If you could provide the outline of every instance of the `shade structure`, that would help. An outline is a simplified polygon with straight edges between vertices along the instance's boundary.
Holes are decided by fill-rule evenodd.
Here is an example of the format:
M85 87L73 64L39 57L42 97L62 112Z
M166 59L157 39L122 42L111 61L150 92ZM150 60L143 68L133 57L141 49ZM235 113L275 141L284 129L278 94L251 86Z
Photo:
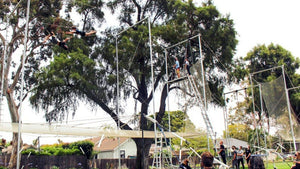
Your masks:
M155 138L155 134L154 131L148 131L122 130L102 129L90 127L76 127L68 125L56 125L42 124L26 123L22 123L21 126L21 132L23 133L40 134L50 134L54 135L71 136L88 136L86 137L95 136L99 136L104 135L112 137L116 137L137 138ZM19 123L9 123L3 122L5 123L0 123L0 131L9 132L18 132ZM194 137L200 134L198 133L175 133L178 135L182 137ZM165 136L168 138L173 138L177 136L170 132L164 132Z

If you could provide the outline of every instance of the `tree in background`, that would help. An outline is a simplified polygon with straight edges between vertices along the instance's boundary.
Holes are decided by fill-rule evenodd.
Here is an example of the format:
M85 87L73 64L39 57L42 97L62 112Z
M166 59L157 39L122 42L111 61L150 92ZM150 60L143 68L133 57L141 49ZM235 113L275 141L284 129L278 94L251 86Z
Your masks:
M87 45L89 41L83 42L79 39L72 40L70 53L66 54L61 53L56 55L50 65L40 70L36 75L38 83L31 98L31 103L35 106L46 110L47 121L63 120L70 108L74 114L79 101L84 101L92 105L101 107L118 125L117 103L116 62L116 53L115 38L111 36L150 15L153 44L153 53L157 53L159 57L154 57L154 88L155 92L160 92L160 104L156 119L160 123L165 113L165 104L168 93L181 88L175 84L169 85L165 83L170 77L165 77L165 64L162 47L179 42L197 34L202 34L205 70L210 88L214 94L215 101L222 106L222 93L225 84L232 82L234 78L228 74L234 71L233 55L237 42L235 38L236 33L233 27L233 22L228 16L223 18L211 1L204 2L201 7L196 7L192 0L184 3L180 0L162 1L151 0L147 1L114 0L107 3L112 12L120 11L118 17L120 24L120 28L109 27L103 32L101 38L95 40L93 48ZM137 126L143 130L153 130L153 125L149 125L145 117L149 114L150 102L154 100L151 88L151 73L148 37L148 25L142 23L125 32L119 37L118 46L120 55L119 60L120 94L124 100L132 97L139 102L141 115ZM148 168L148 153L153 139L146 139L134 138L137 148L137 168ZM124 122L120 121L121 129L133 130L133 128ZM198 41L192 41L191 46L198 46ZM124 106L120 105L120 113L125 112ZM174 63L169 63L168 67L170 72ZM78 8L86 6L78 4Z
M245 81L243 82L250 86L250 82L248 74L260 71L265 70L284 65L285 71L285 76L287 80L287 89L295 86L299 86L299 75L295 72L299 67L299 59L294 57L291 53L279 45L270 44L269 46L263 45L258 45L248 52L246 57L240 58L236 67L242 68L240 69L237 68L236 75ZM257 133L255 130L251 130L248 132L248 140L250 144L257 144L257 135L258 135L260 144L263 145L264 139L264 131L262 127L263 120L260 108L261 107L259 89L258 87L253 88L254 92L254 98L256 110L258 113L257 125L255 127L255 122L253 122L253 103L251 98L252 94L251 87L246 90L248 97L244 97L246 99L238 103L235 109L234 114L230 115L230 123L239 122L248 126L248 128L257 129ZM262 73L255 74L254 77L255 81L262 83L269 82L276 79L282 75L282 69L278 68L271 71L266 71ZM290 90L289 93L290 97L290 101L292 108L296 114L296 116L299 116L299 97L299 93L294 90ZM266 118L270 117L269 112L266 108L264 108L265 113L267 114ZM263 106L265 107L265 103L263 101ZM270 132L266 132L267 135ZM298 117L298 122L300 119ZM270 148L272 146L269 144Z
M249 133L250 129L251 131L250 127L244 124L234 123L236 124L232 124L228 125L228 134L230 138L234 138L248 142L246 141L248 141Z
M183 142L182 146L187 148L191 147L196 150L200 150L202 152L206 150L207 152L207 136L205 130L197 129L195 125L193 124L188 116L185 112L178 110L179 111L175 111L167 112L165 113L161 123L161 124L166 132L169 128L169 117L168 113L170 113L171 132L178 132L195 133L199 133L199 136L194 138L184 138L188 141L184 142ZM171 145L174 146L176 145L177 147L181 146L181 141L180 139L176 137L172 139L172 141ZM213 147L213 143L210 139L210 147Z
M278 66L284 65L285 70L285 74L287 81L287 89L295 86L299 86L299 74L296 73L296 71L299 67L299 62L300 64L299 58L295 58L291 53L279 45L270 44L269 46L263 45L259 45L254 47L252 51L248 52L247 56L244 59L249 72L253 73L259 71L269 69ZM275 69L271 71L262 72L264 73L256 74L255 77L256 81L263 83L264 82L269 82L277 78L282 75L282 69ZM289 91L291 102L292 107L297 113L300 108L299 105L300 100L298 96L299 94L295 91ZM255 105L260 108L260 104L259 93L258 88L254 88L255 99ZM249 110L252 111L252 108ZM265 111L268 113L268 110ZM298 114L295 115L299 116Z

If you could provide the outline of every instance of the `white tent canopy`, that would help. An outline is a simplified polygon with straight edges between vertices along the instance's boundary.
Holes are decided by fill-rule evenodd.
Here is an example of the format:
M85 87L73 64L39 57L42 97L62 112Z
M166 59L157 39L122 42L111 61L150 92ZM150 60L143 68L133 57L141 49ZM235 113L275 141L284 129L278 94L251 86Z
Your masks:
M138 138L155 138L155 134L154 131L147 131L123 130L101 129L89 127L91 128L85 127L77 127L66 125L58 125L40 124L26 123L22 123L21 126L21 130L20 130L22 133L41 134L66 135L79 136L99 136L104 135L114 137ZM9 132L18 132L18 123L0 123L0 131ZM199 135L199 133L175 133L178 135L182 137L193 137ZM177 137L171 132L166 132L164 133L167 138L172 138Z

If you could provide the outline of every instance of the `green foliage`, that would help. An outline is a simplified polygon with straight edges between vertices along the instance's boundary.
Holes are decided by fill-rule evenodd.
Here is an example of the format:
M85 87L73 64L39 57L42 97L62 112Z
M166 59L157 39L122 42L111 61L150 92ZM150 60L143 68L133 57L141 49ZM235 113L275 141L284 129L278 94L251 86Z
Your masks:
M249 133L252 129L249 128L249 126L242 124L237 123L235 124L228 125L228 131L229 137L234 138L248 142Z
M299 58L295 58L291 53L279 45L275 45L271 43L269 46L263 45L259 45L255 47L249 52L248 52L246 57L244 57L244 60L247 64L248 72L253 73L259 71L273 68L279 66L284 66L285 71L285 75L287 79L287 88L300 85L299 76L296 71L299 67L300 62ZM268 82L277 78L282 75L282 69L278 68L271 71L266 71L261 73L255 74L254 78L257 82L261 83ZM299 112L300 108L298 93L294 90L292 90L288 93L291 95L291 104L295 112ZM258 107L260 107L259 90L256 88L254 88L255 104ZM252 111L252 108L249 108L249 111ZM265 111L268 113L268 110Z
M71 143L70 146L71 149L74 149L83 151L82 154L84 151L84 156L85 154L88 159L91 158L93 151L94 144L90 141L79 141L77 142Z
M70 155L83 155L87 156L87 158L90 158L92 154L93 150L93 143L89 141L77 141L79 142L69 143L64 143L49 145L45 145L41 146L41 150L39 153L37 150L33 149L27 149L22 151L22 154L41 155L53 155L57 156ZM82 152L82 150L86 153L84 154ZM82 149L81 151L80 146Z
M25 150L24 150L20 153L25 154L37 155L38 153L38 151L34 149L27 149Z
M171 131L174 132L181 132L185 130L185 127L188 120L189 120L187 114L185 112L178 110L179 111L175 111L167 112L165 113L162 119L161 125L162 125L164 129L169 129L169 113L170 115L170 123L172 124L171 127Z

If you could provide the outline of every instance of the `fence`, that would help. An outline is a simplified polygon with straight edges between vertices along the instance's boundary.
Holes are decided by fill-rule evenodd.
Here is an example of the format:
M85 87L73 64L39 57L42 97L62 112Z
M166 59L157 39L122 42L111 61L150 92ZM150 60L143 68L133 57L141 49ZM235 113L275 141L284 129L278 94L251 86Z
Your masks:
M22 155L21 160L21 164L20 166L24 169L34 169L32 168L41 169L51 169L55 168L60 169L117 169L119 165L119 159L97 159L89 160L84 156L76 155L58 156L54 156L38 155L40 156L32 155ZM136 165L136 159L121 159L121 169L134 169ZM2 154L0 157L0 167L7 167L9 163L10 155L8 154ZM199 168L200 161L199 158L193 157L189 157L191 167L196 169ZM172 158L173 165L179 165L178 158ZM149 157L149 166L152 166L153 159Z
M41 169L51 169L56 167L61 169L78 168L87 169L88 167L88 161L85 156L76 155L60 156L50 156L42 155L38 156L30 155L22 155L21 160L20 166L24 169L30 169L34 168ZM9 163L10 155L0 155L0 166L5 167L7 167Z

